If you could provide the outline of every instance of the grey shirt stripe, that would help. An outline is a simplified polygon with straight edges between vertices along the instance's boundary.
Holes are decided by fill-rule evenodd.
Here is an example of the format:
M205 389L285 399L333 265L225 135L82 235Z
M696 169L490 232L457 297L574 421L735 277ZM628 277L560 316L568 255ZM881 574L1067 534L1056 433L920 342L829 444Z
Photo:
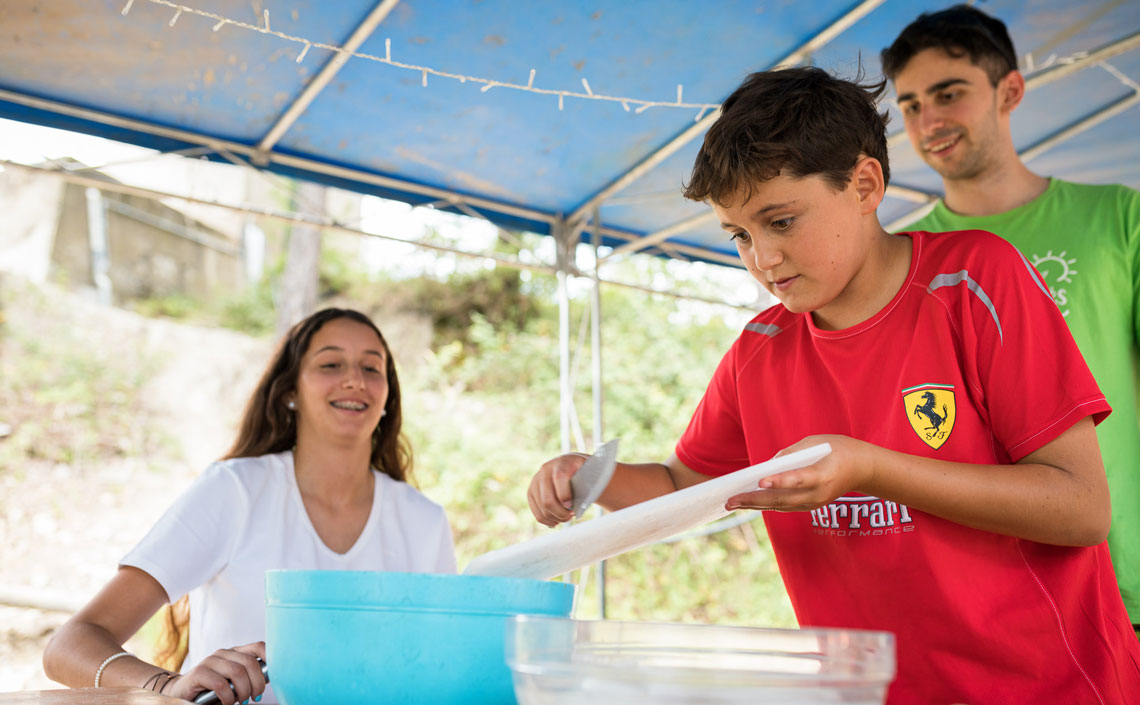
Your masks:
M755 322L746 324L745 329L759 334L766 335L773 338L783 330L779 327L772 324L753 323Z
M956 273L940 274L935 276L928 287L928 292L933 293L936 289L947 286L955 286L965 281L968 289L976 295L989 311L997 326L999 334L999 342L1003 342L1002 328L998 314L992 301L979 284L971 278L966 270L962 270Z
M1018 251L1019 256L1024 265L1029 272L1032 280L1044 294L1053 300L1052 294L1042 282L1037 272L1021 252Z

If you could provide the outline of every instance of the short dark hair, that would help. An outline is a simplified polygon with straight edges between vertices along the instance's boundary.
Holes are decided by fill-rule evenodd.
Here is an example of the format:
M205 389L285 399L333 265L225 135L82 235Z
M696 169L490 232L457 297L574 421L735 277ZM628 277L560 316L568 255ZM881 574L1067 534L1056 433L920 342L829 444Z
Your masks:
M892 44L881 52L881 61L884 75L893 81L916 54L925 49L937 48L954 57L968 56L971 62L984 70L994 87L1012 71L1017 69L1017 59L1013 43L1004 22L967 5L959 4L938 12L922 14L902 31Z
M708 130L683 196L694 201L711 201L723 206L743 188L747 199L753 195L755 186L784 172L798 178L819 174L838 191L849 184L852 170L861 156L871 156L880 162L885 182L890 180L886 135L887 113L878 111L877 101L884 92L886 81L869 85L837 78L816 67L795 67L751 74L723 103L720 116Z

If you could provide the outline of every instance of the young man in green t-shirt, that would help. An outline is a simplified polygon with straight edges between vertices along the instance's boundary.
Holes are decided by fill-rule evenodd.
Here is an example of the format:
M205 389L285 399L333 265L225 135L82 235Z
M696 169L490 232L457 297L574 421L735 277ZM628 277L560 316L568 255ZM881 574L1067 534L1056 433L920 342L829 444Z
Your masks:
M920 15L882 54L883 71L894 84L907 133L916 152L943 177L945 196L928 215L907 226L908 230L949 231L979 228L997 233L1020 249L1045 277L1074 337L1114 411L1097 429L1112 497L1112 523L1108 541L1122 596L1134 625L1140 632L1140 425L1137 418L1140 375L1140 192L1120 185L1081 185L1036 175L1023 164L1013 145L1009 118L1027 91L1025 79L1017 69L1015 50L1004 23L969 6L958 5L939 12Z

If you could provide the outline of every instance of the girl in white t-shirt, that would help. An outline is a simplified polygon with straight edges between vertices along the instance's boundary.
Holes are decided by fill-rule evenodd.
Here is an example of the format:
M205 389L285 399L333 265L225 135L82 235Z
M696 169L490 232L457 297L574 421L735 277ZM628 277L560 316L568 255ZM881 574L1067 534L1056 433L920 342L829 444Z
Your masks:
M265 658L264 572L270 569L312 569L456 572L452 536L443 510L407 484L412 455L401 433L400 392L392 355L381 333L367 316L351 310L325 309L296 324L283 341L245 408L238 438L224 460L211 464L124 559L111 581L54 635L42 661L47 676L70 687L137 686L188 700L207 690L215 691L224 705L255 698L275 702L257 660ZM179 675L127 654L122 645L165 603L183 605L189 596L189 652Z

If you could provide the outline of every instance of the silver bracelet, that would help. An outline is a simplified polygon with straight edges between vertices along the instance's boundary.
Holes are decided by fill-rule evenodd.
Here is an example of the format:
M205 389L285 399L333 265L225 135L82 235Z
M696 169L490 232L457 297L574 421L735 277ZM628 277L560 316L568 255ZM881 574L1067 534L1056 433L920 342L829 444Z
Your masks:
M124 656L132 656L131 652L121 651L114 654L105 659L96 671L94 681L94 687L99 688L101 676L105 668L113 661Z

